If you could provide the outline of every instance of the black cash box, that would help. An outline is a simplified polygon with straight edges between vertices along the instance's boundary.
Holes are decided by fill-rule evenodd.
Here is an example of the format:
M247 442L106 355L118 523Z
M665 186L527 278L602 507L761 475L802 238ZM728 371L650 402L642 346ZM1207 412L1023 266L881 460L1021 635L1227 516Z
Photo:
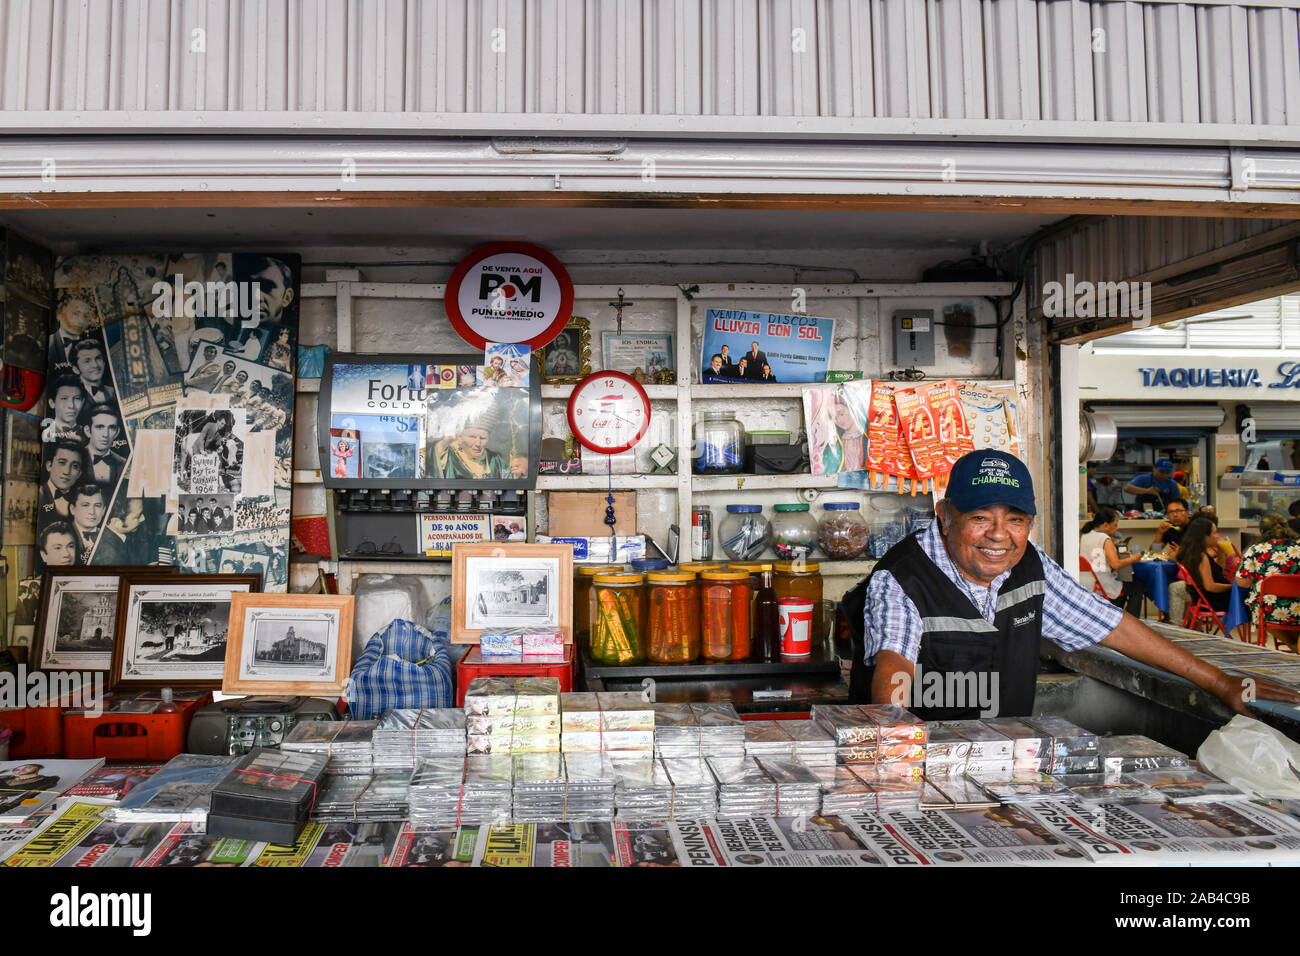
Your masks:
M748 446L745 450L745 470L753 474L793 474L808 471L808 460L804 450L805 446L801 443L784 445L766 444Z
M263 749L255 749L244 756L240 761L212 791L206 831L211 835L288 845L294 843L305 824L319 794L328 760L324 755Z

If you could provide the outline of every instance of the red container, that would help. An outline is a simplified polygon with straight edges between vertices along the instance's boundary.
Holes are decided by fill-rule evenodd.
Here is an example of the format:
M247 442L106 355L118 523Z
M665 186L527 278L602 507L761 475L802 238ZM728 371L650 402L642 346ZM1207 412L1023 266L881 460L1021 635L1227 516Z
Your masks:
M782 656L788 658L810 658L813 611L813 603L804 599L786 597L779 600L779 625L782 643Z
M565 644L563 661L543 660L531 660L527 658L485 659L481 656L479 644L469 646L457 666L456 695L456 707L463 707L466 690L473 679L491 677L552 677L558 679L560 692L569 692L573 690L574 648L572 644Z
M63 754L63 741L62 707L47 706L14 709L0 711L0 726L7 726L13 731L9 751L10 760L36 757L57 757Z
M97 717L86 717L80 712L67 713L63 718L64 756L69 759L89 759L103 757L110 761L167 761L185 751L189 723L199 708L210 702L212 693L206 693L192 701L176 700L177 712L158 714L107 713Z

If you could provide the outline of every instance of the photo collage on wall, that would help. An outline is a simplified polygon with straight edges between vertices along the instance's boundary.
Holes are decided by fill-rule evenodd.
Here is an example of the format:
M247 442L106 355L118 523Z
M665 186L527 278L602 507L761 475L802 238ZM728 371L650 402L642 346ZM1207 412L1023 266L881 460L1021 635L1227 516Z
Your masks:
M34 575L49 565L172 565L196 573L258 572L266 592L287 591L295 366L298 331L300 259L294 255L236 253L77 256L59 260L54 272L55 301L49 341L46 401L40 409L42 449Z

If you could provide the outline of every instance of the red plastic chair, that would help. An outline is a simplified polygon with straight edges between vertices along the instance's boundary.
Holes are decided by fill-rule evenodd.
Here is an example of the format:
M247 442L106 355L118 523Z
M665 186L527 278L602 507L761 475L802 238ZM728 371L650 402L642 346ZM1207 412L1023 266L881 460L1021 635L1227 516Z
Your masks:
M1095 571L1088 560L1083 555L1079 555L1079 570L1092 575L1094 582L1093 593L1099 594L1108 601L1111 600L1107 594Z
M1287 633L1300 641L1300 625L1282 625L1266 621L1266 610L1263 599L1265 595L1289 598L1300 598L1300 574L1267 575L1260 582L1259 595L1260 599L1259 612L1259 636L1258 643L1261 647L1266 645L1269 631L1273 632L1274 648L1280 651L1295 652L1296 646L1281 644L1278 639L1278 632Z
M1207 625L1212 623L1222 636L1229 637L1224 626L1226 612L1216 611L1185 567L1179 562L1178 578L1184 582L1196 596L1197 600L1189 603L1183 622L1183 628L1201 631L1205 633L1214 633Z

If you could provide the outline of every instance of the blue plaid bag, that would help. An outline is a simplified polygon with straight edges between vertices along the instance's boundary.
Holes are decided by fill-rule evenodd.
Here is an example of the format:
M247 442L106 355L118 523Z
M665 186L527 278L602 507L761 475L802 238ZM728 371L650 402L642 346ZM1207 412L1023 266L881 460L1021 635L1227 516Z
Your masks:
M352 670L347 687L346 696L354 719L374 719L391 709L448 708L454 705L454 670L448 641L436 638L430 631L409 621L399 619L392 622L384 631L373 635Z

